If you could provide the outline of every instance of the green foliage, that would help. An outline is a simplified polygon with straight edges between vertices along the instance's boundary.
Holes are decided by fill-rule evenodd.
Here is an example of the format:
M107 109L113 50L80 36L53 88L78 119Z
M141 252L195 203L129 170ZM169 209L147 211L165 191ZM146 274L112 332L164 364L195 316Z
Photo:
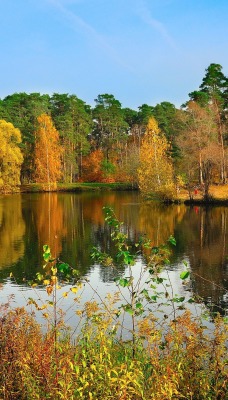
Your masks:
M101 169L104 173L104 174L107 178L109 175L113 175L115 173L115 169L116 169L114 164L109 161L105 159L101 162Z

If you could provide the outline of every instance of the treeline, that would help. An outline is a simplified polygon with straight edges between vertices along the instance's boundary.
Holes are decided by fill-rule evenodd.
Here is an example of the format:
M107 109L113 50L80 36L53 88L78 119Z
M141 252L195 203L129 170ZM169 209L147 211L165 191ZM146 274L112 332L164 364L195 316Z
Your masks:
M1 140L0 161L0 189L6 191L20 184L35 182L45 184L49 190L58 182L71 183L78 181L101 182L129 182L140 187L145 192L155 191L172 193L174 189L183 184L187 185L190 191L197 185L202 185L207 196L211 181L226 184L227 174L227 128L228 78L222 73L222 65L212 63L207 69L198 91L191 92L185 104L179 109L169 102L164 101L154 106L143 104L136 110L122 107L121 103L111 94L99 94L93 108L75 95L55 93L51 96L38 93L15 93L0 100L0 136Z

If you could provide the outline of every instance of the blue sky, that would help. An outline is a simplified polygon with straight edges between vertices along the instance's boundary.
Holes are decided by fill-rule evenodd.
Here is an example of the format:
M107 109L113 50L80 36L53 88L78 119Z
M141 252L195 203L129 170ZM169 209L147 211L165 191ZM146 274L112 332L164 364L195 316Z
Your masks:
M95 98L100 94L109 93L121 102L122 106L136 109L143 104L155 105L162 101L169 101L178 107L188 99L188 93L198 88L210 63L222 64L224 74L228 76L228 0L0 0L1 21L0 28L1 59L0 66L1 77L0 94L1 99L15 92L65 93L74 94L93 107Z

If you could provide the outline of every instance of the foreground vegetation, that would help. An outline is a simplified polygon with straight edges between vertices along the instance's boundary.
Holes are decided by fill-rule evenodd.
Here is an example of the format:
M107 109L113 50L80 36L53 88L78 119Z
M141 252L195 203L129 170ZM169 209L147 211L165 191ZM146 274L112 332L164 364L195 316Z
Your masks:
M116 253L112 255L96 248L93 249L92 258L107 268L114 268L117 263L123 265L125 273L116 279L117 292L104 298L94 289L91 299L83 304L80 299L81 291L91 290L90 281L80 278L76 269L52 257L49 246L44 246L44 273L37 273L36 279L28 283L34 291L34 296L29 298L28 302L44 319L46 328L36 322L35 316L21 308L11 309L10 303L1 306L0 332L0 399L54 399L102 399L163 400L183 399L206 400L227 399L228 387L228 362L227 358L228 328L227 321L218 314L209 316L213 319L213 330L209 329L202 315L191 314L189 307L200 302L198 298L177 296L173 291L168 271L165 278L164 273L169 262L168 258L170 245L175 245L175 239L171 236L166 246L152 247L150 241L143 237L130 248L127 234L111 209L105 208L106 219L112 239L116 246ZM80 327L79 331L70 329L64 321L64 314L60 303L67 298L72 300L76 328ZM179 275L184 284L189 284L190 271L186 270ZM46 299L39 294L38 299L34 298L37 287L46 288ZM140 266L136 263L142 256L147 264Z
M112 319L110 315L99 308L95 302L87 305L86 322L82 331L73 344L68 336L56 339L52 329L44 335L40 326L22 308L6 313L0 322L1 335L0 350L0 395L2 399L24 399L28 400L41 399L97 399L138 399L153 400L183 399L206 400L227 399L228 387L226 351L227 328L219 317L215 320L215 330L212 336L208 336L204 327L186 311L183 315L170 323L165 335L157 328L153 315L141 320L139 324L136 339L134 357L132 353L132 342L125 342L118 338L112 328Z

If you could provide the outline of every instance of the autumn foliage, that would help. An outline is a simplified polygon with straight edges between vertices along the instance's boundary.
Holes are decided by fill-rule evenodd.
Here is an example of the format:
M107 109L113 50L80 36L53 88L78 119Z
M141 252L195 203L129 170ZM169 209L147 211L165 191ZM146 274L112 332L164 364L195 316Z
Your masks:
M157 121L153 118L150 117L142 143L140 154L140 165L138 171L139 186L142 192L146 194L155 193L162 197L171 198L174 192L173 171L172 163L168 155L169 146L167 140L158 127Z
M0 181L0 191L6 192L13 190L16 186L20 185L20 171L23 160L23 157L19 146L21 143L21 132L10 123L4 120L0 120Z
M83 170L82 176L82 180L86 182L101 182L102 180L103 175L101 167L102 162L104 158L104 157L103 153L101 149L98 149L89 154L88 156L84 157L82 167L82 172Z
M55 187L61 176L61 160L62 148L59 141L59 135L52 122L51 117L45 114L43 114L38 117L38 128L36 133L35 154L35 170L34 179L36 183L46 184L48 189Z

